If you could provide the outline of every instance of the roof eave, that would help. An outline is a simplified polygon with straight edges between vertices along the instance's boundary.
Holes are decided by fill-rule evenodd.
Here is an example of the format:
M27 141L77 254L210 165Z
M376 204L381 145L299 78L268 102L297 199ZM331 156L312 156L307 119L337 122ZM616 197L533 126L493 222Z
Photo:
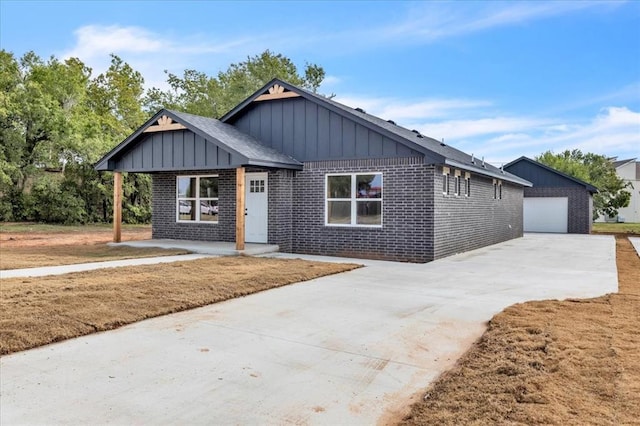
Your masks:
M514 183L527 187L531 187L534 185L532 183L526 180L509 173L496 172L480 167L463 163L453 160L449 159L445 159L444 164L463 169L483 175L490 177L495 178Z

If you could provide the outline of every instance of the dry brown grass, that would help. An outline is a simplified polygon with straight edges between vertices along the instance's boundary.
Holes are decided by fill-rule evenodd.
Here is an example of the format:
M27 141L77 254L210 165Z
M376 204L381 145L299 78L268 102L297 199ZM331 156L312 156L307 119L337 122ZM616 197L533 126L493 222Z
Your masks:
M221 257L158 265L151 265L85 272L39 278L0 279L0 354L6 354L99 331L107 330L148 318L189 309L285 285L354 269L360 265L316 262L294 259L289 260L268 258L238 257Z
M153 248L138 248L122 246L112 247L104 243L97 244L77 245L59 245L7 247L3 244L0 250L0 270L5 270L36 267L106 261L137 258L183 254L189 253L185 250Z
M181 254L188 253L184 250L150 248L110 247L106 243L112 240L112 231L110 227L93 225L73 226L52 225L23 223L3 223L0 227L0 270L71 264L124 259ZM122 232L122 241L148 239L152 236L150 226L125 226Z
M453 369L445 373L429 387L424 398L413 406L402 425L515 424L570 424L617 425L640 424L640 259L626 237L618 236L617 241L617 263L619 278L619 292L592 299L559 301L538 301L510 306L491 320L487 331L459 361Z

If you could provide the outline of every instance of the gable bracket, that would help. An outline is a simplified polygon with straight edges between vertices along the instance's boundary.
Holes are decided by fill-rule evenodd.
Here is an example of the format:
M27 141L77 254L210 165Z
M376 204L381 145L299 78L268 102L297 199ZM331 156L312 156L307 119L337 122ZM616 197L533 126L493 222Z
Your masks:
M268 93L263 94L254 99L254 101L261 101L279 99L298 97L301 96L297 93L292 91L285 91L284 87L278 84L274 84L271 88L268 89Z
M157 121L157 125L147 127L142 133L156 132L187 129L184 125L173 121L169 116L163 115Z

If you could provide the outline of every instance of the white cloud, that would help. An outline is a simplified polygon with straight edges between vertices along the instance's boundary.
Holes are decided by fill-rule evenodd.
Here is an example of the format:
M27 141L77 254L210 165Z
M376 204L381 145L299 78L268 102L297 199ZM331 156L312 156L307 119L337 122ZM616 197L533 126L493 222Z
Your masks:
M449 144L468 153L475 153L478 158L485 156L487 160L498 164L505 163L523 155L532 157L548 150L558 152L568 149L579 149L609 156L630 157L640 157L640 112L624 107L609 106L602 109L597 115L583 120L571 119L560 116L528 116L516 115L508 116L492 111L497 107L489 100L467 99L420 99L404 102L397 99L347 95L336 97L337 101L353 107L361 107L369 113L385 119L392 119L406 128L418 130L422 133L438 140L444 139Z
M424 2L410 9L408 15L405 19L372 32L376 34L378 39L430 42L435 40L487 30L492 28L516 25L535 20L572 13L586 8L616 6L622 2L603 2L551 1L539 2L470 2L463 4L456 2Z
M194 35L180 36L157 33L138 26L100 25L86 25L73 32L76 38L74 46L58 54L61 58L77 57L93 69L94 76L108 69L110 61L109 54L117 54L145 77L145 86L166 88L166 77L164 70L180 74L187 68L195 68L201 71L216 73L218 67L223 67L232 62L246 58L245 51L254 54L262 50L261 44L268 43L268 37L258 39L246 36L221 40ZM204 61L208 69L201 69Z
M359 107L372 114L386 119L390 119L400 123L407 123L414 119L429 119L449 117L454 114L458 114L462 111L468 111L483 107L491 106L491 102L484 100L478 100L458 98L442 99L423 99L415 101L404 101L397 99L380 97L378 98L372 97L340 95L335 98L336 101L355 108Z

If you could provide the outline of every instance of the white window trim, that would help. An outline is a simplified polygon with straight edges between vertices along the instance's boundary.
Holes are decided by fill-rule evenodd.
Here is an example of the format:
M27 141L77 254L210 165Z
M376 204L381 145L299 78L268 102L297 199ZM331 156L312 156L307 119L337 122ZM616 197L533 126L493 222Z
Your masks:
M176 218L176 223L195 223L214 224L218 224L220 220L212 221L202 221L200 217L201 216L200 201L203 200L215 200L219 202L219 193L217 197L208 197L200 198L200 178L210 178L214 177L219 179L219 175L215 174L213 175L176 175L176 198L175 202ZM196 178L196 197L179 197L179 178ZM196 215L196 220L180 220L179 204L180 200L189 201L195 201Z
M331 173L325 174L325 185L324 189L325 207L325 226L336 227L378 228L383 228L383 209L384 187L384 180L382 172L366 172L346 173ZM380 175L381 179L382 194L381 198L363 199L358 199L357 197L356 178L354 178L359 175ZM380 202L380 225L357 224L357 204L358 200L362 202L365 200ZM328 182L330 176L351 176L351 198L327 198ZM329 223L329 201L350 201L351 205L351 223L347 224L343 224Z
M464 177L465 179L465 197L469 198L470 197L471 183L471 178L470 173L466 172Z
M501 200L502 198L502 180L493 179L493 187L494 191L493 195L493 199L497 200Z
M450 177L450 169L447 167L443 167L443 190L442 192L444 196L446 196L450 195L450 184L451 186Z

